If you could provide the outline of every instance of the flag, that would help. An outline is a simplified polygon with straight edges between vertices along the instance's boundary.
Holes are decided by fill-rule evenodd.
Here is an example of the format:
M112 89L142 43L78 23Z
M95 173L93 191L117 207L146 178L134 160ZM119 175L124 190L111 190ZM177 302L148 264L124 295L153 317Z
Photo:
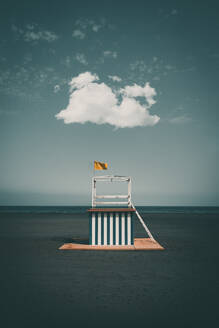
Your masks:
M94 170L106 170L108 168L108 164L107 163L97 162L99 161L94 161Z

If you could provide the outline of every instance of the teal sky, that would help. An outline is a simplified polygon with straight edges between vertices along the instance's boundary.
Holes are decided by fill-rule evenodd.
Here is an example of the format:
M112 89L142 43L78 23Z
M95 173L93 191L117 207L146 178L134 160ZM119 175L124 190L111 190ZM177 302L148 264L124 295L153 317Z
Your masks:
M219 16L219 5L216 1L47 1L4 1L0 6L0 155L0 205L81 205L90 203L92 166L93 160L106 161L110 167L108 174L129 175L133 178L133 198L135 204L150 205L219 205L218 186L218 120ZM133 100L151 116L158 116L160 120L148 126L148 119L142 119L132 127L119 127L127 121L126 116L119 121L103 94L104 106L90 106L89 97L77 97L77 106L71 107L71 113L79 111L85 100L92 111L87 122L86 114L83 123L80 115L79 122L66 124L63 119L57 119L56 115L68 107L70 95L76 97L76 90L69 92L69 82L86 71L100 79L91 83L99 89L101 84L116 97L119 109L127 86L137 85L141 93L147 81L156 92L154 105L148 106L148 99L139 94ZM138 117L138 112L134 109L128 121L133 123ZM99 92L94 98L93 103L99 99ZM113 125L108 117L112 113Z

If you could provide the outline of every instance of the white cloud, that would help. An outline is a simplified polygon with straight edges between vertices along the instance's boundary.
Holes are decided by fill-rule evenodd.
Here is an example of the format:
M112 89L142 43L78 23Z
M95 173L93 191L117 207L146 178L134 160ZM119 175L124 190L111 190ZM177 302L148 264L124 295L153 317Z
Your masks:
M54 93L56 93L60 91L60 86L58 84L54 86Z
M101 29L106 25L106 21L103 19L99 20L98 22L93 20L87 19L79 19L75 22L75 26L77 26L80 30L87 31L91 30L93 32L97 32Z
M135 84L132 86L127 86L123 89L121 89L121 93L128 97L144 97L148 103L149 107L150 107L157 102L152 98L156 95L156 92L154 88L150 87L149 83L147 82L144 87L138 86L140 85Z
M75 89L80 89L93 82L99 80L99 77L95 74L92 75L90 72L80 73L77 77L71 78L73 79L69 82L70 88L70 92L74 90Z
M143 60L136 60L135 62L130 64L130 69L133 71L138 70L140 72L145 72L147 70L147 66Z
M117 53L118 52L114 51L107 50L103 52L104 57L115 58L113 59L117 58Z
M84 65L88 65L88 63L86 59L84 54L83 53L79 53L75 55L77 56L75 57L78 62Z
M101 27L101 25L98 25L94 23L93 27L92 25L92 29L94 32L98 32Z
M24 40L28 42L35 41L44 40L49 42L53 42L54 41L58 38L57 35L50 31L27 31L24 35Z
M123 80L119 77L115 75L113 76L109 75L108 78L112 79L114 81L119 82Z
M18 37L23 38L24 41L29 42L33 42L42 41L52 42L58 39L58 35L57 35L53 32L48 30L44 30L37 25L35 24L29 25L31 24L27 24L24 29L21 29L14 25L12 25L12 29L16 34Z
M59 112L56 116L57 119L63 119L65 124L76 123L84 123L89 122L97 124L109 124L119 128L142 126L152 126L158 123L160 118L156 115L151 115L148 109L155 101L151 99L156 93L154 89L150 87L148 83L143 87L137 85L131 86L127 86L123 89L119 90L119 94L123 97L120 103L115 92L114 93L110 87L104 83L96 83L100 79L96 74L92 74L89 72L85 72L73 78L69 84L70 86L70 92L69 103L67 107ZM149 105L142 105L138 100L134 99L139 92L146 99ZM139 90L138 92L133 89Z
M74 38L81 39L81 40L85 38L85 33L82 31L77 29L73 31L72 35Z
M0 92L6 95L17 97L25 99L29 99L32 101L41 101L44 96L42 90L48 87L50 90L54 90L54 85L63 85L62 78L61 80L54 68L45 66L41 68L31 65L31 62L27 65L24 57L23 64L11 66L10 69L2 69L0 72Z

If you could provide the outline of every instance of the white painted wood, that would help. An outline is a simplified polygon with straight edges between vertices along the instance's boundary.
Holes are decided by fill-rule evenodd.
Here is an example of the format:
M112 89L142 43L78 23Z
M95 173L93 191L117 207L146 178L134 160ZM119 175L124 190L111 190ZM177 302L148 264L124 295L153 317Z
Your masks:
M97 195L96 198L99 199L117 199L115 198L122 199L128 199L129 196L127 195Z
M140 215L132 203L132 208L134 209L137 216L141 223L148 235L152 240L155 240L153 236L148 228Z
M110 245L113 245L113 215L114 214L110 213Z
M95 245L95 213L92 213L92 245Z
M93 194L93 207L96 207L96 182L94 178L93 189L94 187Z
M116 213L116 245L119 245L119 215L120 214Z
M94 207L94 186L93 188L94 184L94 176L92 179L92 207Z
M108 182L113 181L129 181L130 177L126 176L116 176L110 175L106 175L104 176L94 176L95 181L110 181Z
M107 245L107 213L104 213L104 245Z
M128 245L132 244L131 243L131 216L129 212L127 215L127 227L128 241Z
M125 245L125 213L122 213L121 218L121 241L122 245Z
M101 213L98 213L98 245L101 245Z
M109 205L117 205L115 204L120 205L127 205L128 203L128 201L124 202L111 202L99 201L94 203L97 205L104 204L104 205L108 204Z
M131 207L131 178L129 178L128 185L128 206Z
M131 179L130 177L120 176L113 176L107 175L105 176L94 176L92 179L92 207L96 207L96 205L126 205L131 208ZM126 195L97 195L96 187L96 183L99 181L104 182L128 182L128 194ZM121 201L113 202L99 202L95 201L98 199L127 199L127 202L119 202Z

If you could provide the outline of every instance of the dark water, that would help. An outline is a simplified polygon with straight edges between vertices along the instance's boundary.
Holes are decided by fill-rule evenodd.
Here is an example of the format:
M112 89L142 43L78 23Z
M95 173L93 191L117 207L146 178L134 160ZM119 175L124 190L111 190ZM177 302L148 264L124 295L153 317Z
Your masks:
M139 326L164 327L216 327L218 316L218 270L217 266L219 254L219 213L218 208L139 208L156 239L165 247L165 251L114 252L104 251L59 251L58 247L74 238L88 238L88 220L85 208L79 207L7 208L0 208L0 256L1 262L0 285L0 317L1 327L109 327L135 327ZM136 219L135 228L135 237L145 236Z
M81 213L83 214L86 210L90 208L90 206L0 206L0 213L65 213ZM202 206L204 207L196 206L136 206L139 212L144 213L162 213L160 214L167 213L203 213L208 214L212 213L219 214L219 207L210 207Z

